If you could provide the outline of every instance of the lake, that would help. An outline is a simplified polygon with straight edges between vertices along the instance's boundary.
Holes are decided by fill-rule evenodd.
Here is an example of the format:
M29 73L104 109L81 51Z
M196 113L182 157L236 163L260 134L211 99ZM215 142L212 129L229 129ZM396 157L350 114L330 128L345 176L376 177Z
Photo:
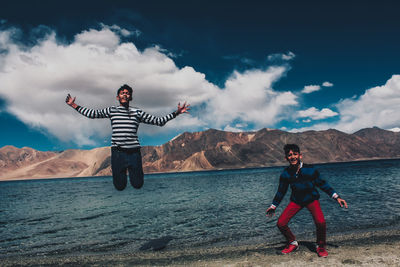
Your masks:
M164 249L171 250L187 247L212 247L281 242L285 240L276 227L277 216L271 219L265 216L265 211L269 206L276 192L282 167L267 168L145 175L145 183L143 189L137 190L129 186L121 192L114 189L111 177L97 177L0 182L0 257L20 255L48 255L143 251ZM338 204L321 191L321 204L328 226L328 244L330 236L357 231L368 231L372 229L399 228L400 214L400 159L316 165L322 176L349 204L349 210L341 209ZM315 227L312 218L307 209L304 209L291 220L290 226L299 239L314 239ZM289 201L290 188L283 201L277 210L278 216Z

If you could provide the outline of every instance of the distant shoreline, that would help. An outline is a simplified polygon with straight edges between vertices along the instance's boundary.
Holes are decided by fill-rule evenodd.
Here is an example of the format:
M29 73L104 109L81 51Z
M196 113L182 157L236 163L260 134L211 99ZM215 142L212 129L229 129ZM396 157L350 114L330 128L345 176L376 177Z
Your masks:
M199 170L187 171L175 172L177 171L165 172L157 172L145 173L145 175L149 175L178 174L187 174L201 172L208 172L229 171L242 170L263 169L284 167L288 165L277 165L273 166L250 167L236 168L212 169ZM105 176L90 176L68 177L52 177L30 178L0 178L0 182L26 181L35 180L45 180L62 179L89 178L93 178L112 177L107 175ZM351 161L338 161L332 162L310 163L311 164L316 165L339 164L347 163L368 162L380 161L393 160L400 160L400 158L371 158L359 159Z

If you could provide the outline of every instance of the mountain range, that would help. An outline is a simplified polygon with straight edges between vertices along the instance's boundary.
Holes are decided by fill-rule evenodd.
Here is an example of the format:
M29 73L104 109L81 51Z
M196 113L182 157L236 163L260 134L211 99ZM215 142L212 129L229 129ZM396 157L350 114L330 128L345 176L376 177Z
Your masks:
M324 163L396 158L400 158L400 133L385 130L374 127L363 129L351 134L332 129L323 131L309 131L294 133L265 128L254 132L229 132L212 129L206 131L190 133L186 131L163 145L157 146L145 146L141 148L144 173L193 171L223 169L281 166L286 165L282 149L285 143L295 143L300 146L304 162L311 163ZM71 177L100 176L107 176L111 175L110 147L101 147L90 150L71 149L60 152L46 152L38 151L28 147L18 148L11 146L0 147L0 180Z

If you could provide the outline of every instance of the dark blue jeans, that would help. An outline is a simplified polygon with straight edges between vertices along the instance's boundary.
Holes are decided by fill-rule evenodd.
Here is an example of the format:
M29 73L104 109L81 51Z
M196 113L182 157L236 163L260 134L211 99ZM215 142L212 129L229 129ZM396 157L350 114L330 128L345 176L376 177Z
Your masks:
M129 179L131 184L134 188L138 189L142 187L144 182L144 175L142 165L142 159L141 155L140 148L136 149L129 149L129 150L112 147L111 150L111 165L113 177L113 182L116 189L120 191L126 188L127 184L127 170L129 174Z

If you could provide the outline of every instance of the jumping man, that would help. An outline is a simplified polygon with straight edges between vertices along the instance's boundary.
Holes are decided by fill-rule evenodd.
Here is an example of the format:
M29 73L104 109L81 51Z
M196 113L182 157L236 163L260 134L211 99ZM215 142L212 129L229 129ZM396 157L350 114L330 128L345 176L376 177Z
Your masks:
M187 113L190 105L185 103L181 106L179 102L177 110L163 117L156 117L136 108L128 106L132 99L133 89L129 86L125 84L118 89L116 97L120 104L119 106L113 106L100 110L94 110L77 105L75 102L76 97L71 97L69 93L66 98L66 103L83 115L91 119L102 118L110 118L112 128L111 149L111 165L114 185L117 190L124 190L127 184L127 169L129 173L129 179L132 186L137 189L141 188L144 182L140 146L137 134L139 123L145 123L160 126L164 126L166 123L182 113Z

